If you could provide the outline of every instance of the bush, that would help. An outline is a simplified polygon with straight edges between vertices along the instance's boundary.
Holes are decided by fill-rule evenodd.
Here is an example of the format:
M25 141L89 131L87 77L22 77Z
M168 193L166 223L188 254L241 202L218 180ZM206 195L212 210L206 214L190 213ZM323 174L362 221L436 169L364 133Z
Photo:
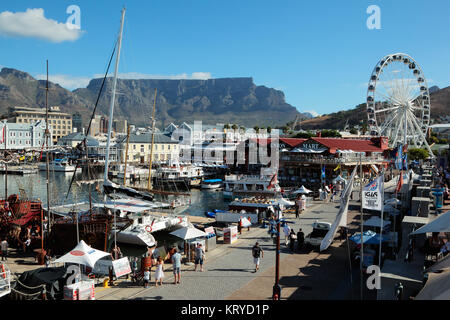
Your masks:
M408 159L411 160L424 160L428 159L430 155L428 150L424 149L417 148L413 148L408 150Z

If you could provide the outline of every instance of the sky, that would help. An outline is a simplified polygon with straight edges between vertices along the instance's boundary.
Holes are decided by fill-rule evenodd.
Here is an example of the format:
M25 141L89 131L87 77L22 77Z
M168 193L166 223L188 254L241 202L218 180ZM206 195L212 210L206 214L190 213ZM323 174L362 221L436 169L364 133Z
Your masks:
M0 6L0 67L10 67L24 71L39 79L45 78L45 60L49 60L50 80L70 90L87 85L90 79L103 75L119 31L121 10L125 5L126 9L119 73L121 78L149 78L198 79L236 77L253 77L255 85L262 85L283 91L287 102L302 112L311 111L321 114L350 109L365 101L368 81L374 66L386 55L399 52L409 54L420 64L430 87L436 85L442 88L450 85L450 1L382 0L317 0L313 1L295 0L145 0L108 0L66 1L23 0L19 1L1 1ZM76 11L68 10L72 4L79 7L79 20L74 19ZM380 14L377 21L374 11L367 9L372 5L378 6ZM371 24L379 21L379 28L368 29L368 19ZM80 29L67 27L67 21L77 25L79 21Z

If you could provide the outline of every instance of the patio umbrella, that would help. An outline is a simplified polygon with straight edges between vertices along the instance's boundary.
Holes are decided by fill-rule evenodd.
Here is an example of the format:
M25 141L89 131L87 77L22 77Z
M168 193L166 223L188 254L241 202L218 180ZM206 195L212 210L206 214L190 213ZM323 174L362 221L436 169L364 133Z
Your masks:
M93 269L96 261L106 256L110 255L109 253L99 250L93 248L88 246L82 239L77 246L73 250L54 261L58 263L60 262L63 263L72 263L81 264L89 267Z
M372 237L371 237L366 241L363 242L366 244L374 244L378 245L380 243L380 239L381 237L381 242L385 242L390 240L390 237L389 237L385 235L381 235L377 233Z
M376 234L375 232L368 230L370 231L363 232L363 243L365 243L371 238L375 236ZM357 244L360 244L361 242L361 233L357 233L348 238Z
M293 192L295 194L308 194L312 192L312 191L306 188L302 185L299 189Z
M415 300L450 300L450 271L445 271L441 273L430 273L427 281L425 285L415 298Z
M176 230L170 233L170 234L185 240L193 239L198 237L207 236L207 233L204 232L192 226L188 226L190 227L184 227Z
M450 232L450 210L440 215L435 219L429 223L423 226L415 231L411 233L411 235L423 233L436 232Z
M449 253L446 257L432 265L432 266L425 270L425 272L433 272L443 270L449 270L450 268L450 255Z
M242 227L247 227L251 226L251 222L245 217L244 216L241 220L242 224Z
M286 200L287 199L282 198L278 198L277 201L278 203L283 205L286 206L294 206L295 204L295 202Z

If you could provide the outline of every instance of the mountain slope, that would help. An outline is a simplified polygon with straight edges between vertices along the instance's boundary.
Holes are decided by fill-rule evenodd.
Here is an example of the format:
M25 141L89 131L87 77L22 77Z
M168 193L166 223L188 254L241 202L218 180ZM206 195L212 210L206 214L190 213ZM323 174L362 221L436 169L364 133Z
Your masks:
M205 80L160 80L142 79L136 80L118 79L114 119L125 118L131 123L140 126L149 126L153 104L155 87L158 91L157 95L156 116L158 126L167 125L171 122L179 123L183 121L190 122L201 119L205 124L228 123L234 123L251 127L255 125L264 126L272 126L281 125L293 119L299 114L302 120L308 117L298 112L296 108L287 103L283 92L268 87L255 85L252 78L225 78ZM45 81L35 79L27 73L9 68L3 68L0 73L0 114L6 114L10 106L19 106L45 107ZM80 112L86 126L94 105L103 79L93 79L86 88L77 89L72 92L50 82L49 87L49 105L59 105L63 112L73 113ZM112 78L107 78L96 114L108 115L112 84Z

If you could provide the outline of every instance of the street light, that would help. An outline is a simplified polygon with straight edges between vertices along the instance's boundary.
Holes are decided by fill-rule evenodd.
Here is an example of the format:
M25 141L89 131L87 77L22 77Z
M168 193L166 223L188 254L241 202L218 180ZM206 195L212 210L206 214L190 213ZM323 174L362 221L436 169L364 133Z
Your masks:
M279 206L278 206L274 209L277 213L277 218L276 223L277 227L276 242L276 258L275 279L275 283L273 287L273 294L272 299L275 300L280 300L281 296L281 288L279 284L279 273L280 251L280 216L281 210Z

